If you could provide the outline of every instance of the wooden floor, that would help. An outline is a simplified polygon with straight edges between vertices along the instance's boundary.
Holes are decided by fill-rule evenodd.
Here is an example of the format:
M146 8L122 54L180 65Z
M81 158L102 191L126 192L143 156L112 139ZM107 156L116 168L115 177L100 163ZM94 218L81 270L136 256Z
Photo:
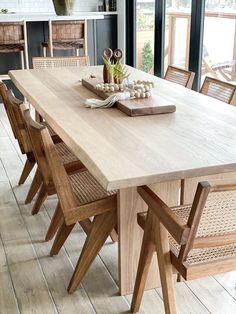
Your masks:
M31 205L24 205L24 200L30 183L30 179L22 186L17 185L24 161L12 134L3 106L0 103L0 314L24 313L45 314L59 313L74 314L82 314L97 313L102 314L129 313L131 295L123 297L119 296L117 284L118 277L117 270L117 245L108 241L93 264L77 292L72 295L68 295L66 289L82 247L85 236L78 226L68 239L64 248L57 257L49 257L51 242L45 244L44 237L56 204L56 198L50 198L37 216L31 216ZM176 283L176 292L178 313L185 314L200 314L204 313L223 314L236 314L236 272L234 272L185 283ZM164 313L161 291L158 289L145 292L140 313Z

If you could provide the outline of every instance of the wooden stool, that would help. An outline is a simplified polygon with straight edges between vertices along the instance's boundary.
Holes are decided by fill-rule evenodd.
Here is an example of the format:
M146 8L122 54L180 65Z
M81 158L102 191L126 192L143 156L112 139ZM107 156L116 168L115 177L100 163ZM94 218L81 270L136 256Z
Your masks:
M48 42L42 42L43 50L43 56L46 57L48 48L50 57L53 57L53 50L74 50L76 56L79 56L79 49L83 49L85 57L87 54L87 25L86 21L53 21L49 20L49 35Z
M28 55L27 36L26 23L25 21L21 21L19 22L1 22L0 25L0 53L8 53L19 52L21 57L21 68L24 69L29 69ZM0 76L3 80L5 78L7 79L9 78L7 74L6 75L2 75Z

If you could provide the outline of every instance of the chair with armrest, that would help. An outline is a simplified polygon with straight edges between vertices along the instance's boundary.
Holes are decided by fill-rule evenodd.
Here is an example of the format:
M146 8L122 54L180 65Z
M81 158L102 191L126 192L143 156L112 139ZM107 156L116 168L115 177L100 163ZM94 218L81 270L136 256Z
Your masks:
M195 75L195 73L190 71L173 66L169 65L165 74L164 79L172 82L183 86L190 89L192 88L193 82Z
M47 234L53 235L57 232L50 254L52 256L58 253L72 230L78 221L87 234L87 238L74 273L69 286L68 290L71 294L77 287L108 237L116 225L117 219L117 200L116 191L107 192L86 169L69 176L68 175L60 160L56 149L46 127L39 124L31 119L29 111L26 110L24 115L31 139L34 144L34 150L38 164L44 174L44 183L46 190L55 189L58 197L58 204ZM88 219L94 217L92 223Z
M144 233L134 292L131 308L132 312L138 312L140 305L144 289L150 263L155 251L157 254L164 304L166 313L172 314L176 312L173 281L172 274L172 265L176 268L177 272L186 280L196 279L197 278L234 270L236 269L236 186L230 185L211 187L208 182L202 182L198 184L196 193L192 204L170 208L147 186L139 187L138 191L141 196L148 206L148 212L144 213L138 214L138 223L144 229Z

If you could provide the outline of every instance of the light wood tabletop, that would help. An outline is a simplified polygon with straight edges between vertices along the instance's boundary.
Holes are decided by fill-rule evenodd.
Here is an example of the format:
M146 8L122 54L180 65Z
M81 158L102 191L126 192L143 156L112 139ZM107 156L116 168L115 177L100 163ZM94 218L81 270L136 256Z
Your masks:
M63 140L81 160L89 170L106 189L119 189L118 199L119 243L119 257L120 291L123 295L132 291L135 277L142 234L136 222L136 213L147 209L136 191L136 187L148 183L170 206L179 204L179 192L181 179L227 173L236 171L236 108L178 85L131 68L131 78L146 80L153 80L155 84L155 91L160 97L176 106L176 112L170 114L135 117L130 117L115 108L105 109L89 109L84 107L85 98L96 98L95 94L83 87L79 80L83 78L87 78L93 73L101 77L102 67L83 67L79 68L61 68L46 70L28 70L10 71L9 75L16 86L36 109L55 130ZM156 286L158 282L152 271L148 283L148 287ZM154 262L152 267L157 267Z
M109 109L86 109L83 104L85 99L96 96L80 84L78 80L83 77L88 77L92 73L101 73L101 68L97 67L45 70L11 71L10 76L16 86L20 89L41 115L45 118L85 164L106 189L123 188L200 175L231 171L236 168L236 148L235 144L236 136L236 109L232 106L225 106L225 104L182 87L143 73L137 70L132 70L133 77L147 78L156 81L156 91L163 98L176 105L176 112L170 114L130 118L115 108Z

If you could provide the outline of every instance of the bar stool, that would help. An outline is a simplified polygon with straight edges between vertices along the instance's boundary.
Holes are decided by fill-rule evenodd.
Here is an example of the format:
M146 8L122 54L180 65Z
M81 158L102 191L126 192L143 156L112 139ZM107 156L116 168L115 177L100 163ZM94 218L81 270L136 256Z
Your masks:
M29 67L28 56L27 33L26 26L26 22L24 21L20 21L16 22L1 22L0 25L0 53L8 53L19 52L21 57L21 68L24 69L28 69ZM0 75L0 79L8 78L8 77L7 73L6 75Z
M53 57L53 50L74 50L76 56L79 56L79 50L82 49L84 50L84 55L87 56L87 25L86 21L53 21L49 20L49 35L48 42L42 42L43 52L43 56L46 57L48 49L50 57Z

